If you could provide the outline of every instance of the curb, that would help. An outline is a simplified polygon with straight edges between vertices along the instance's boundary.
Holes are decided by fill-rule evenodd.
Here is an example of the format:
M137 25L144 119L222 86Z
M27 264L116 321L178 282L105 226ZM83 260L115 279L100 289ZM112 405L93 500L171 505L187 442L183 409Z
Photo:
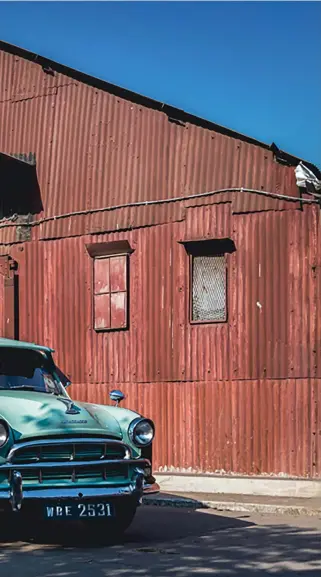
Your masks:
M306 516L317 516L321 517L321 508L312 508L301 506L282 505L274 504L251 503L247 503L235 501L207 501L203 500L197 501L192 499L181 497L151 497L143 498L144 505L151 506L198 509L211 509L219 511L254 513L277 515Z

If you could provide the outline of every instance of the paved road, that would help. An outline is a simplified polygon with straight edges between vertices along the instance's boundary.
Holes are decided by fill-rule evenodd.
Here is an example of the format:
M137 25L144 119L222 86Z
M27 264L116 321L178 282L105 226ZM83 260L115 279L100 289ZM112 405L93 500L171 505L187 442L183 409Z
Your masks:
M317 518L301 518L219 513L207 510L193 511L184 509L144 507L138 511L136 519L123 542L111 544L97 544L97 537L92 532L77 526L53 534L43 528L41 537L30 538L30 530L22 529L8 542L0 544L0 577L163 577L207 577L211 575L220 575L224 577L253 577L273 575L277 577L321 577L321 520Z

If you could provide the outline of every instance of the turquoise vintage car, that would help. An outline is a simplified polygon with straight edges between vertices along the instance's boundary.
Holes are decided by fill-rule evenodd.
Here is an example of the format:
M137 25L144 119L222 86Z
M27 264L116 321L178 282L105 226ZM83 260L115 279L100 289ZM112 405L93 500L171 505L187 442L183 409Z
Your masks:
M118 407L124 396L120 391L112 391L110 398L116 404L112 406L73 402L65 388L70 384L54 362L51 348L0 338L0 509L2 513L38 516L55 520L77 519L94 522L121 532L129 526L144 495L158 492L159 488L151 474L151 447L155 432L154 423L132 411Z

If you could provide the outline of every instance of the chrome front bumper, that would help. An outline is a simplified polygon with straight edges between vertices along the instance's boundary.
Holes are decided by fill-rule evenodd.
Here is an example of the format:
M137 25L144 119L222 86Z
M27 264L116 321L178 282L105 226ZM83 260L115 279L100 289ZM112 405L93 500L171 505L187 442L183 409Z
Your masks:
M150 461L140 458L134 459L128 454L125 459L114 459L110 461L102 459L89 461L81 461L51 462L13 463L12 458L16 451L24 445L16 446L10 451L7 462L0 466L0 472L8 472L9 485L2 489L0 484L0 505L5 501L10 502L12 510L16 512L21 510L23 502L27 500L39 501L44 500L55 500L72 499L79 500L109 498L133 497L140 505L143 496L158 493L160 488L152 476L146 477L145 468L150 468ZM124 484L113 484L87 487L81 484L66 486L45 486L39 483L37 487L31 487L28 483L23 484L23 471L34 469L53 469L57 467L68 470L91 466L105 467L107 463L133 465L133 474L130 481ZM51 440L45 444L55 444ZM97 440L87 440L92 443ZM32 442L33 447L38 442Z
M142 470L137 470L135 481L125 485L112 487L52 487L44 488L46 487L33 488L23 487L22 477L20 471L16 470L12 472L9 490L0 490L0 505L3 500L10 502L13 511L17 512L21 510L24 500L60 500L69 499L82 500L101 498L111 498L132 497L137 500L137 504L141 504L143 496L159 493L160 488L156 482L146 482Z
M53 488L23 489L22 483L12 482L9 490L0 490L0 506L3 501L10 502L13 511L17 512L21 510L24 500L60 500L69 499L82 500L101 498L111 498L132 497L136 499L138 504L140 504L143 496L158 493L160 489L158 483L144 483L141 487L141 480L137 479L135 483L131 483L127 485L119 487L103 487L89 488L83 487L79 488L75 487L65 488L61 487ZM18 470L15 474L15 478L20 480Z

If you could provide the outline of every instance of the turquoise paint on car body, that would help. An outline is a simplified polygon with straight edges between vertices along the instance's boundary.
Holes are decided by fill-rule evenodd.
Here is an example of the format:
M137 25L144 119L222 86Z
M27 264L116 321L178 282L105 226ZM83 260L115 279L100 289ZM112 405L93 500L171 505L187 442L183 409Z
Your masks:
M4 347L8 348L25 349L44 352L50 354L54 352L54 349L51 348L46 346L39 345L34 343L30 343L22 341L19 341L11 339L0 337L0 348Z
M0 379L9 384L0 386L0 421L8 431L7 443L0 447L0 503L7 499L11 502L13 509L17 499L37 499L40 493L42 504L48 490L48 501L54 496L55 502L60 503L66 493L73 499L78 499L76 491L81 488L79 495L85 494L86 499L96 499L95 486L99 494L99 500L104 499L104 489L108 500L117 497L116 502L120 503L122 499L129 496L132 504L130 510L136 510L144 491L158 492L158 488L151 475L150 463L142 457L142 450L129 433L130 424L141 416L136 412L116 406L94 404L83 402L73 401L63 386L52 357L53 349L29 343L0 338ZM95 446L96 441L106 447L126 448L126 457L117 457L119 465L113 467L114 462L110 456L95 458L88 457L89 452L83 465L74 457L71 466L75 473L75 477L69 474L70 469L59 454L60 444L63 449L72 445L89 449ZM54 383L53 389L44 387L40 390L27 372L20 367L19 359L34 363L32 371L40 371L44 384L49 374L49 383ZM27 451L35 451L30 461L13 464L12 454L18 454L27 445ZM43 451L46 451L46 443L52 443L53 452L50 458L53 462L43 464ZM106 477L100 474L100 464L104 465ZM23 373L22 377L12 376L12 370L14 375ZM41 445L38 459L37 448ZM20 495L19 482L23 488ZM11 370L4 372L6 366ZM81 473L85 469L88 473Z

